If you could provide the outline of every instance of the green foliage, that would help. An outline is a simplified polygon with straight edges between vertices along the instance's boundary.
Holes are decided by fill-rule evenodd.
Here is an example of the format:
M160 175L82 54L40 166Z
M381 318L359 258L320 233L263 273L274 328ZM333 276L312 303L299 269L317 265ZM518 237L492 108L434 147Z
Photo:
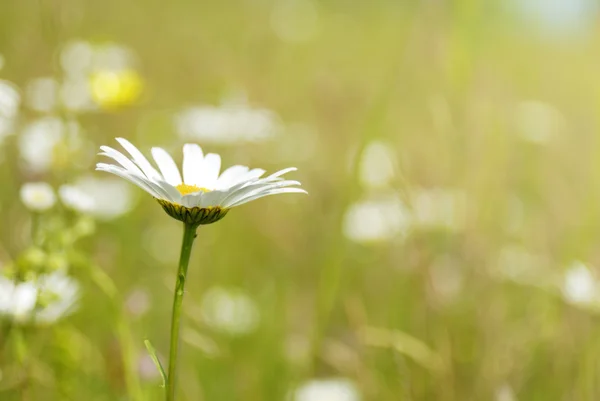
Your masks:
M46 181L56 189L83 176L107 178L93 171L97 148L120 136L131 139L148 154L151 146L163 146L176 155L185 139L177 135L173 120L179 111L195 103L215 106L242 90L251 106L271 109L284 127L269 140L225 143L199 142L205 150L220 153L226 165L241 164L273 170L293 165L309 197L272 197L231 210L224 220L199 228L189 268L184 302L179 387L181 400L286 400L296 387L313 378L343 377L353 382L364 401L431 400L594 400L600 398L600 331L597 294L576 300L565 296L565 269L598 275L600 226L600 130L597 67L599 35L594 29L581 36L546 38L514 21L500 2L455 1L377 2L318 1L302 15L280 22L288 14L273 1L39 1L4 0L0 8L0 79L13 82L25 97L12 133L0 137L0 275L19 281L66 269L82 285L77 310L52 324L22 323L4 317L0 326L0 400L162 401L160 361L168 358L168 325L182 228L150 197L133 187L128 212L112 219L77 212L60 202L47 212L33 215L18 199L24 182ZM75 111L60 107L43 112L28 107L28 82L42 76L66 82L60 54L66 44L78 38L99 47L113 42L132 49L136 74L113 94L110 75L91 79L101 90L94 110ZM24 159L21 141L29 124L51 114L71 130L54 145L48 168L33 171ZM382 220L392 234L383 239L352 240L345 229L348 210L361 201L375 203L385 198L397 219L386 215ZM386 143L394 157L392 179L375 188L361 178L363 152L374 140ZM378 220L377 211L364 217L367 226ZM39 299L41 309L53 301L52 297ZM405 227L401 221L405 212L411 216Z

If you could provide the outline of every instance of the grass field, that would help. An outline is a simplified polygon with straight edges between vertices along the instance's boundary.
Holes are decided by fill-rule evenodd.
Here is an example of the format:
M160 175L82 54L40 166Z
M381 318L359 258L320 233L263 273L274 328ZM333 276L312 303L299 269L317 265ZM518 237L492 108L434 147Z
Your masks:
M152 146L164 147L181 163L181 146L190 141L221 155L224 167L239 164L263 168L270 173L293 165L299 170L288 175L310 193L270 197L235 208L220 222L200 227L190 263L184 302L178 401L365 401L432 400L556 401L600 399L600 183L600 35L596 7L556 13L572 19L552 31L542 12L521 12L504 1L382 1L365 2L292 0L158 1L4 0L0 5L0 235L0 296L0 400L163 401L160 377L143 343L150 339L163 363L168 361L170 316L183 224L169 217L150 195L119 178L94 170L100 145L119 147L114 137L126 137L148 156ZM47 308L68 295L69 285L46 297L39 294L32 313L14 310L18 292L11 286L58 272L78 282L68 310ZM57 199L42 213L27 208L21 186L34 182L50 183ZM64 195L66 184L76 195Z

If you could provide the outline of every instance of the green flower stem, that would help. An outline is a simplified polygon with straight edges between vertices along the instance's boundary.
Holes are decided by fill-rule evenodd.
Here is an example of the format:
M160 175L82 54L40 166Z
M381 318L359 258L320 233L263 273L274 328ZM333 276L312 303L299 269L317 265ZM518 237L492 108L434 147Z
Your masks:
M194 239L195 239L197 225L189 224L184 223L184 231L178 270L174 294L171 325L170 351L166 390L166 401L174 401L176 392L177 365L179 342L179 338L181 311L185 284L189 261Z

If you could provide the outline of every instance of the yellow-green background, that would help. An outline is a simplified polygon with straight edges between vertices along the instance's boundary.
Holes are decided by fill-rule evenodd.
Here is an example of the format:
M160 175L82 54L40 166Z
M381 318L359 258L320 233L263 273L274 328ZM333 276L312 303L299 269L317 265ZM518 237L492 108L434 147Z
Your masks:
M137 55L145 89L141 100L132 106L80 116L87 137L97 145L114 143L114 136L125 136L145 151L158 144L178 155L182 140L175 134L170 118L180 107L197 103L217 104L226 90L244 88L251 104L275 110L286 124L305 126L263 143L203 147L221 153L225 164L246 164L273 170L293 165L309 196L289 195L261 200L234 210L220 223L200 228L193 253L185 302L186 326L215 341L221 353L210 358L192 344L183 341L180 384L182 400L283 400L296 384L315 377L345 376L356 383L364 400L493 400L499 388L509 385L519 400L594 400L600 398L600 322L593 312L567 305L558 292L501 280L489 273L503 247L517 244L549 260L549 274L559 274L573 260L600 265L600 170L599 99L600 34L592 23L585 34L543 36L502 1L325 1L316 3L319 31L309 40L295 44L280 40L271 28L272 1L97 1L3 0L0 4L0 52L7 61L0 75L22 87L33 77L61 75L57 53L68 40L110 41L129 46ZM85 283L80 311L55 326L26 333L35 357L26 393L2 379L14 373L13 349L3 349L0 363L0 400L127 400L116 308L83 271L73 272ZM143 339L150 338L163 357L167 353L168 323L181 228L150 197L135 190L140 199L133 212L113 222L99 223L96 234L77 245L112 278L122 296L141 286L151 292L151 309L143 318L126 320L132 331L133 353L144 353ZM393 189L405 199L413 188L442 187L463 189L468 197L466 224L463 230L415 230L405 239L365 246L348 241L342 231L344 210L366 192L357 179L356 160L361 148L371 139L383 139L392 145L399 162ZM18 168L12 139L3 146L0 235L6 259L24 249L29 214L17 199L20 183L43 179L57 186L82 173L74 168L43 176L29 176ZM212 331L193 318L204 290L216 285L240 287L257 301L262 319L257 332L234 339ZM515 127L515 110L522 100L542 101L561 111L564 121L555 139L540 145L521 140ZM432 367L393 347L366 344L362 335L365 327L398 330L424 343L441 361ZM463 288L452 302L439 303L431 290L431 265L441 257L452 258L463 277ZM314 339L312 352L304 361L289 361L286 350L291 338ZM523 200L523 225L516 233L505 230L512 198ZM157 382L142 382L145 400L163 399ZM170 264L155 260L148 248L160 245L173 259ZM34 114L24 109L22 119Z

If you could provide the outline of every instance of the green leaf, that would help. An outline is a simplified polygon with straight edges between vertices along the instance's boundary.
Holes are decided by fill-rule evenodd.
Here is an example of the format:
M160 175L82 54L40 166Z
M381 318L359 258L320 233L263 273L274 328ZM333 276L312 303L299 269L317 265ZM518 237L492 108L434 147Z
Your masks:
M162 383L161 387L165 387L166 386L167 376L163 367L158 357L155 349L149 340L145 340L144 343L148 351L150 356L154 363L157 368L158 369L162 379Z

